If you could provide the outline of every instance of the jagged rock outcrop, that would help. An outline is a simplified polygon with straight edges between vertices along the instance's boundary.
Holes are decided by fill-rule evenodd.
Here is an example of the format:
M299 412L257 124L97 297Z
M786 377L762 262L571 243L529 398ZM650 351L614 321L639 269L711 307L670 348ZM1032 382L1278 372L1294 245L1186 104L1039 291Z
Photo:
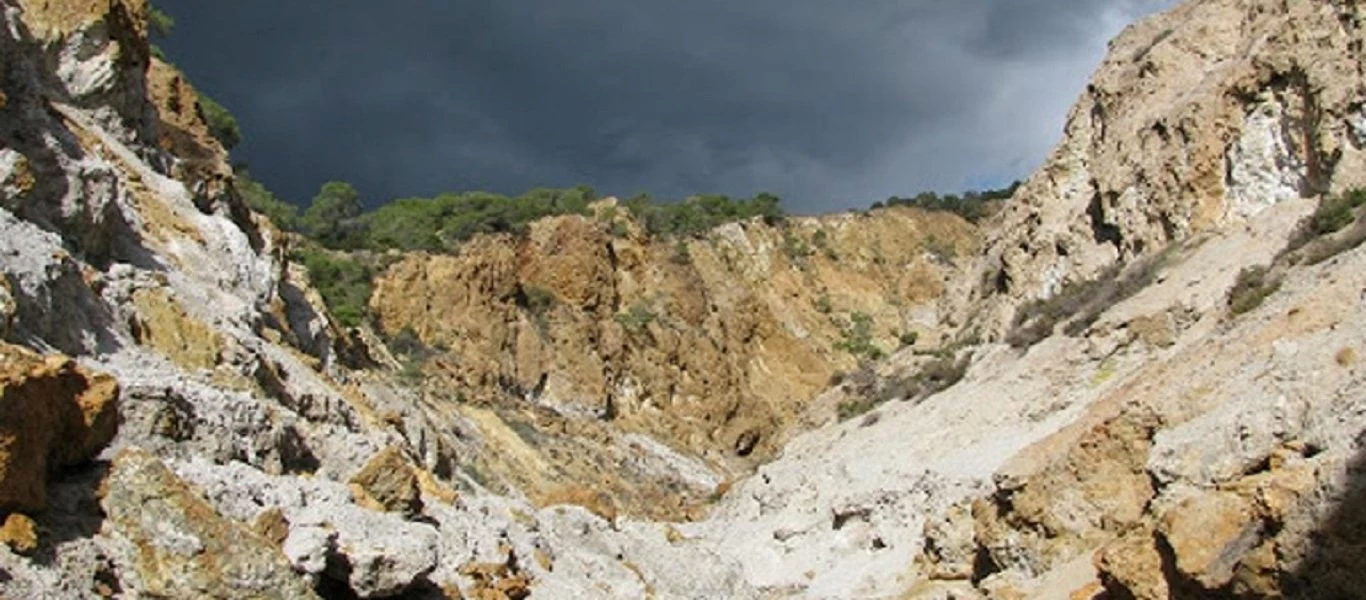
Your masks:
M1278 202L1366 184L1366 116L1362 111L1362 27L1358 5L1349 2L1254 0L1186 1L1169 11L1132 24L1110 44L1110 51L1070 113L1063 138L1042 168L1023 184L993 229L981 278L959 282L975 298L1000 296L979 320L997 340L1021 302L1056 295L1063 287L1093 278L1110 265L1153 253L1199 233L1236 227ZM965 313L981 309L972 301L959 304Z
M105 484L102 505L107 515L106 534L110 536L115 562L130 567L121 578L131 594L154 597L250 598L317 598L303 577L293 572L281 553L251 531L222 517L169 469L148 452L130 449L116 456Z
M113 439L118 429L118 383L108 375L90 373L65 356L43 357L25 349L0 342L0 512L43 510L46 504L46 481L51 472L90 460Z
M419 513L422 507L421 491L417 474L402 455L402 451L396 447L391 446L382 451L370 460L350 481L353 493L360 503L386 511L394 512L406 517L412 517Z

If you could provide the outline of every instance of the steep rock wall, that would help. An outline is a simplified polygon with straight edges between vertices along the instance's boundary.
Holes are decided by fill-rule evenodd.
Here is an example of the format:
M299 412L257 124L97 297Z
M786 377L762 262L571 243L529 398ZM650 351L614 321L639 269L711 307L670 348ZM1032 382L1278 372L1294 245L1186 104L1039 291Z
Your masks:
M996 297L982 315L987 333L1000 335L1021 302L1053 296L1066 286L1092 278L1105 267L1155 253L1196 233L1237 226L1279 201L1346 189L1366 182L1362 102L1362 32L1358 5L1349 2L1249 0L1190 1L1130 26L1110 44L1110 52L1071 111L1063 138L1041 169L1020 188L995 226L978 279L962 282L961 295L953 296L961 310L981 310L976 299Z

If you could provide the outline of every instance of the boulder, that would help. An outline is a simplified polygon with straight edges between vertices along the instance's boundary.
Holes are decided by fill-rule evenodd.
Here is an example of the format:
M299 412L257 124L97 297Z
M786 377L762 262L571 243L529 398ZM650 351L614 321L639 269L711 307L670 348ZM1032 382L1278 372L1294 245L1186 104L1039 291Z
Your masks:
M29 517L20 513L11 513L5 520L3 526L0 526L0 544L5 544L19 554L29 554L37 548L38 542L36 523Z
M68 357L57 355L45 357L21 347L0 343L0 511L38 511L44 508L46 497L46 479L50 471L89 460L112 439L117 431L119 386L111 376L88 372Z
M156 457L142 449L128 448L116 457L104 486L103 507L107 516L102 533L111 539L111 554L125 585L134 597L215 598L221 599L298 598L317 598L306 579L295 573L282 553L263 537L220 515Z
M350 480L354 496L359 504L380 510L397 513L407 518L415 516L422 510L422 504L419 480L417 474L404 457L402 450L391 445L377 454L369 460L363 469Z

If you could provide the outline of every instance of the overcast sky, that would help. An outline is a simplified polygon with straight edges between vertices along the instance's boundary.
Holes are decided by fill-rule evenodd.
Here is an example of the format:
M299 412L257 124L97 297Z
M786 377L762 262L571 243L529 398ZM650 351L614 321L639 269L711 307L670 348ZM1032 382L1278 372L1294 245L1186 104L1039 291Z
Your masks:
M233 153L283 198L306 203L324 180L352 181L371 205L394 198L472 189L517 193L536 186L592 185L601 192L626 196L642 190L669 199L705 191L744 197L763 190L779 194L791 211L812 212L866 206L873 201L928 189L951 191L997 185L1028 175L1058 140L1067 110L1100 60L1109 38L1134 19L1175 3L1171 0L386 0L156 0L178 23L172 37L159 43L192 80L240 118L246 142Z

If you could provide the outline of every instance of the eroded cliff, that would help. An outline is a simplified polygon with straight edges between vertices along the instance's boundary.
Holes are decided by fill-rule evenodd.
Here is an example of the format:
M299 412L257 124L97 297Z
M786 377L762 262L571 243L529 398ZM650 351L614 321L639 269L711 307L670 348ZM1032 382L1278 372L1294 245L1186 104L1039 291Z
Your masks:
M938 348L941 328L936 304L960 265L978 251L975 227L953 214L894 207L865 214L792 219L772 226L759 219L721 226L701 239L652 238L610 199L596 206L597 217L563 216L535 222L526 236L481 237L467 244L455 255L412 254L380 276L371 302L379 325L391 335L407 330L436 351L426 368L434 402L470 404L468 411L501 420L518 432L504 452L492 452L492 468L536 498L562 501L565 486L593 485L615 509L663 518L684 515L723 482L772 457L791 433L830 421L837 406L813 401L835 376L904 346ZM695 464L692 475L626 468L632 445L647 445Z

